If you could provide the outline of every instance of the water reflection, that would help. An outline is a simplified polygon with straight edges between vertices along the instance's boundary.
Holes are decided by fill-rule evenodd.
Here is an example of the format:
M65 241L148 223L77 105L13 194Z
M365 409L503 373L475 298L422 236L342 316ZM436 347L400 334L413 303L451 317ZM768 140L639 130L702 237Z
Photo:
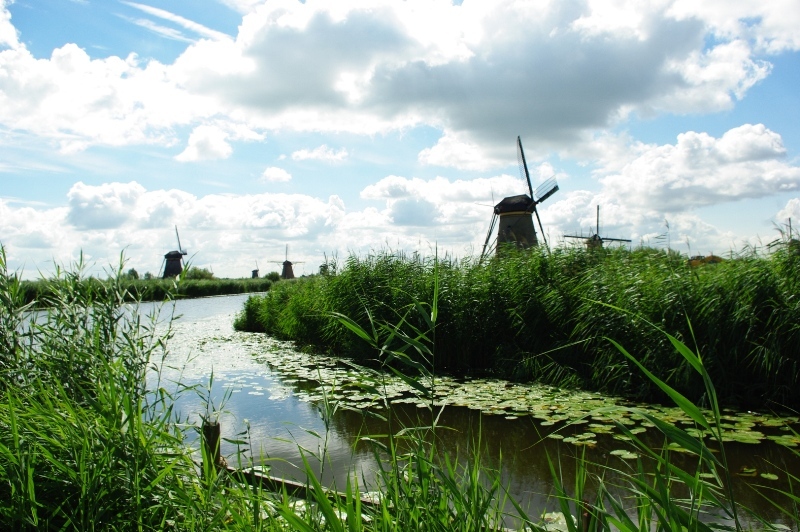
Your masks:
M171 340L167 367L161 376L177 390L180 385L206 388L213 370L214 381L210 396L217 407L227 397L219 412L223 439L222 452L233 462L236 451L247 448L243 458L270 465L275 475L303 481L301 449L326 485L343 489L349 475L358 475L360 484L374 484L376 465L372 447L360 437L384 434L401 426L429 425L432 412L409 403L392 405L393 426L360 410L339 409L327 428L320 413L325 404L320 400L307 400L317 384L309 380L280 377L261 359L269 341L264 336L233 332L231 323L248 295L241 295L182 301L176 303L175 337ZM576 463L584 448L548 437L559 426L559 434L567 437L587 433L588 423L572 425L546 423L529 416L511 419L461 407L445 406L436 435L440 451L463 460L470 458L478 445L485 466L499 470L510 494L532 515L557 510L549 459L557 464L568 487L575 477ZM777 473L783 480L782 469L800 475L799 457L770 441L756 445L732 442L726 445L731 471L755 467L758 473ZM632 474L636 462L616 456L611 452L632 447L602 431L593 436L597 444L585 449L590 471L612 486L622 481L616 470ZM733 488L738 501L771 521L781 522L780 511L764 501L752 485L766 485L775 489L788 489L786 482L755 478L738 478ZM183 417L195 424L206 411L197 393L183 393L178 403ZM656 450L664 444L654 429L637 435ZM692 471L692 456L672 452L673 462ZM229 440L247 440L247 445L235 445Z

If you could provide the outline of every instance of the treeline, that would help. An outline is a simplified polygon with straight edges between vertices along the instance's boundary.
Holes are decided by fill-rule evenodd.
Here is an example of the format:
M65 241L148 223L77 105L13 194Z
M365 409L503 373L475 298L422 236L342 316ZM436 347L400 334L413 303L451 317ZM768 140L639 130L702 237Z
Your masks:
M800 255L795 247L784 246L767 256L750 249L722 263L692 268L679 253L648 248L534 250L484 262L383 252L363 257L350 256L343 265L329 264L328 274L274 286L269 295L250 297L234 326L242 330L261 331L365 362L376 358L376 353L342 325L333 312L348 316L369 332L372 323L400 323L404 317L409 325L425 330L426 325L417 312L406 312L419 302L430 303L438 295L438 324L435 331L435 369L459 375L490 372L503 377L585 388L650 401L664 400L663 393L624 358L608 339L617 340L654 373L695 401L704 402L705 387L700 377L677 352L662 329L698 351L726 405L800 408Z

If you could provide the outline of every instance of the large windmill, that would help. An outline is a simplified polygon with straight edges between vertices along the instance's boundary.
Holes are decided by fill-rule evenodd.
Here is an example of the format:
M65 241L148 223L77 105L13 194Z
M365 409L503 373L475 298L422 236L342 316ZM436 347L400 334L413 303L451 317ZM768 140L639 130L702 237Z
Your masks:
M631 239L624 239L605 237L601 237L599 234L599 220L600 206L597 204L596 225L596 232L588 238L582 235L563 235L567 238L575 238L584 239L588 250L589 249L602 248L605 241L626 242L630 243Z
M288 243L286 246L286 258L282 263L283 267L281 275L281 279L294 279L295 277L292 266L295 264L300 264L303 262L292 262L288 260ZM281 263L281 261L270 261L276 263Z
M517 150L518 160L521 177L526 180L530 195L523 194L505 198L495 205L481 256L483 257L491 253L493 247L496 253L500 253L503 247L513 245L519 249L526 249L538 245L539 241L533 222L534 213L540 228L542 241L547 244L537 206L559 190L558 185L555 178L550 178L538 186L536 190L533 189L520 137L517 137ZM497 234L494 246L489 246L493 232L497 225Z
M175 229L178 246L178 250L171 251L164 255L163 268L163 278L174 278L181 274L183 270L183 256L187 256L187 251L182 248L177 227L175 225Z

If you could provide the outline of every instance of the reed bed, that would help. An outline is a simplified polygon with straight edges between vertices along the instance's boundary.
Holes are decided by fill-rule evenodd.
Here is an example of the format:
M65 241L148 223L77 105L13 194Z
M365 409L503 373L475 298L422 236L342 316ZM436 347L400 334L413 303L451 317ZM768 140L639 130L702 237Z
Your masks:
M171 297L195 298L246 293L265 292L269 290L275 281L268 277L252 279L248 278L236 279L217 278L211 279L181 279L178 283L173 279L131 279L123 275L120 279L101 279L89 277L83 279L81 284L84 290L101 290L104 284L118 284L126 293L127 301L162 301ZM21 281L22 298L26 303L35 302L41 305L52 298L52 283L46 280Z
M250 298L235 325L242 330L261 331L367 364L375 354L333 318L331 312L350 316L363 328L372 321L393 322L415 301L430 301L437 277L440 319L436 330L436 370L458 375L490 372L507 378L530 379L561 386L573 386L655 402L666 400L662 391L639 373L605 338L615 338L636 346L641 361L682 393L700 403L708 400L702 380L659 331L645 325L649 321L701 352L722 403L743 407L800 408L800 275L800 255L787 245L766 256L750 248L722 263L692 269L679 253L649 248L592 250L560 248L549 253L541 248L486 261L431 257L387 251L361 257L351 256L342 264L329 264L330 274L276 285L269 295Z
M387 315L392 321L379 320L370 312L362 328L359 315L312 313L327 328L333 320L367 349L383 368L401 375L429 406L413 426L388 418L389 433L370 436L379 470L376 504L362 505L363 488L355 477L344 486L344 494L331 496L306 465L312 502L302 505L283 494L245 485L212 464L206 450L186 437L195 427L174 413L176 395L198 391L163 382L157 377L168 353L170 328L157 325L159 311L146 315L128 303L132 296L122 282L122 264L104 284L85 283L80 263L48 280L49 299L36 308L25 300L19 276L6 270L4 249L0 245L0 527L9 530L281 530L334 531L453 530L474 531L501 530L510 513L518 527L533 531L554 530L537 515L528 516L507 493L498 471L482 463L480 432L465 462L438 452L436 439L442 435L434 400L442 304L447 301L445 270L434 264L430 300L417 299ZM659 332L704 384L712 414L705 413L652 374L618 344L609 344L641 374L685 410L719 447L713 453L704 440L654 418L650 420L664 434L665 450L653 452L639 446L658 466L654 475L643 468L617 472L621 497L605 489L605 479L582 464L574 480L562 479L557 459L551 462L556 487L552 498L568 531L743 529L741 516L747 512L730 497L717 397L702 360L675 337ZM672 464L667 443L678 443L696 459L696 469L685 471ZM227 461L240 467L253 465L241 449ZM785 508L786 521L795 527L800 523L796 508ZM706 522L707 511L721 510L725 523ZM338 405L326 400L321 407L322 416L333 416ZM365 370L380 388L385 372ZM245 428L236 444L247 447L249 439ZM283 317L285 326L302 328L302 323ZM299 287L331 281L320 278ZM799 500L793 493L783 493L795 502ZM426 264L420 259L409 270Z

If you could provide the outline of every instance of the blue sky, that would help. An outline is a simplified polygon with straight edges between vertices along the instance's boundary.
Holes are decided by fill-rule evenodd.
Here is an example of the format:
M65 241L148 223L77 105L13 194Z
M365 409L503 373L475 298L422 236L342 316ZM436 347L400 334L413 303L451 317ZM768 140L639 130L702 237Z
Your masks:
M283 258L286 244L301 273L314 273L324 258L385 248L448 252L462 257L480 252L494 201L527 191L517 169L515 139L521 135L535 184L556 177L561 190L539 206L550 245L566 245L563 234L589 233L601 205L601 234L656 246L669 245L684 253L725 253L772 241L790 217L800 226L800 15L793 2L536 0L532 1L355 0L325 1L183 0L141 2L77 0L0 0L0 237L11 267L32 278L84 255L98 274L124 252L130 268L158 273L164 253L175 248L174 225L195 264L227 277L247 276L257 260L263 273Z

